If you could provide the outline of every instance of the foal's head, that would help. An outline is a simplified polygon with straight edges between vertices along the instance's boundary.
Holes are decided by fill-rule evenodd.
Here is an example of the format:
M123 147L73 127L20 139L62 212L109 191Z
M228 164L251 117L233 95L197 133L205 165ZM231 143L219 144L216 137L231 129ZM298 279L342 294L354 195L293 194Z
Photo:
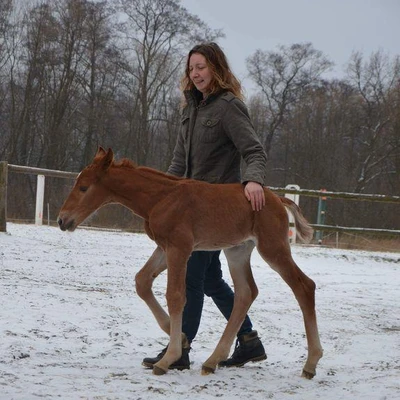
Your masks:
M58 224L63 231L67 230L72 231L90 215L100 207L110 202L109 193L105 187L101 184L102 178L106 175L109 168L113 161L113 153L110 148L107 152L100 146L92 163L85 168L78 176L74 186L64 203L59 213L58 220Z

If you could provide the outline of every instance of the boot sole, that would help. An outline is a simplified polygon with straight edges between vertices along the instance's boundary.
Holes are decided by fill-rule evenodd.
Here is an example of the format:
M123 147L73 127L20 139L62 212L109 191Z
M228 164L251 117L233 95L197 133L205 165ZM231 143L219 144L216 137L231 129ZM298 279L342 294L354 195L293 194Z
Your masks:
M250 362L259 362L267 359L267 355L265 353L264 355L252 358L242 363L238 363L229 365L222 364L218 364L219 367L229 368L232 367L241 367Z
M190 366L177 366L171 365L170 367L169 365L169 370L178 370L180 371L185 370L189 370L190 368ZM155 364L150 363L142 362L142 365L148 369L153 369L154 365Z

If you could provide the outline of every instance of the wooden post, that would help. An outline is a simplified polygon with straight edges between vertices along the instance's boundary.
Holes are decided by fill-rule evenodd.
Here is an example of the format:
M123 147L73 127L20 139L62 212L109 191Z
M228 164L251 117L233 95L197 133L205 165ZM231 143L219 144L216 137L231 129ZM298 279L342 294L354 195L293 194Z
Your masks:
M323 196L319 198L318 208L317 221L317 225L323 225L325 224L326 206L326 201L327 197ZM323 235L323 231L319 230L315 230L315 237L318 244L322 244ZM321 189L321 192L326 192L326 189Z
M0 232L7 232L6 226L7 212L7 192L8 170L8 163L5 161L1 161L0 164Z
M288 211L289 223L290 224L288 233L289 235L289 242L293 244L297 243L296 242L296 229L294 223L294 219L293 215L289 212ZM299 205L299 194L291 194L287 193L286 192L285 197L295 202L296 205ZM296 191L301 190L299 186L294 184L290 184L285 187L285 189L296 190Z
M35 221L35 225L42 225L43 221L44 196L45 184L45 176L41 174L37 174L37 183L36 202Z

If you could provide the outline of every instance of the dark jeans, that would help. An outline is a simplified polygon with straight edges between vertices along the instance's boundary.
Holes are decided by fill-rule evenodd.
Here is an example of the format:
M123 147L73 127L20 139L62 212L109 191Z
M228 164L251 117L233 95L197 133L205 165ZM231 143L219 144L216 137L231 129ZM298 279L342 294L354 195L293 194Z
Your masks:
M228 320L232 312L234 301L234 293L231 288L224 280L222 276L221 264L219 259L220 251L194 251L189 259L187 266L186 285L187 285L186 294L186 303L183 314L183 325L182 329L191 344L197 333L200 323L204 299L204 294L211 298L224 316ZM237 335L248 333L252 330L252 323L247 315Z

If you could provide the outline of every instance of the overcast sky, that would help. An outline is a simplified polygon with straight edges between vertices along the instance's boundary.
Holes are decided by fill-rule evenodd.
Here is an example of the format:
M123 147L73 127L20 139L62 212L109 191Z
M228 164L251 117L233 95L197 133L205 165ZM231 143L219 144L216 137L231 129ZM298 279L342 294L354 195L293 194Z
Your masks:
M367 58L372 52L381 49L392 56L400 54L400 0L182 0L181 4L193 14L197 15L212 28L221 28L227 37L219 41L227 55L233 70L250 94L252 90L252 84L247 76L245 60L258 49L267 50L276 50L278 44L288 45L294 43L311 42L316 49L320 50L336 64L329 77L343 77L343 67L349 59L353 51L362 51Z

